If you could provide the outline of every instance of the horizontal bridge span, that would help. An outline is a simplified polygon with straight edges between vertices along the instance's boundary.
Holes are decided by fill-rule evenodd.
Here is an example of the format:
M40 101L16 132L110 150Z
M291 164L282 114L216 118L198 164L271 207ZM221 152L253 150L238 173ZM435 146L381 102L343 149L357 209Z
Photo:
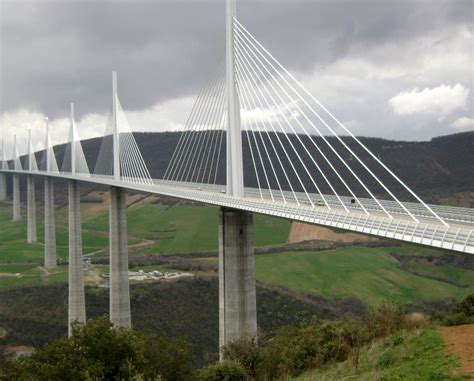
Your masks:
M394 217L389 219L385 214L370 207L370 200L365 200L367 209L372 211L368 215L355 205L351 204L350 198L345 198L349 211L348 213L334 202L332 209L322 205L312 206L304 203L284 202L278 198L273 201L259 198L257 189L245 188L245 197L235 197L225 194L225 186L190 183L173 182L153 179L153 184L145 184L116 180L110 176L71 175L70 173L54 173L38 171L12 170L0 170L0 172L37 175L68 179L124 188L199 202L211 205L220 206L283 218L310 224L337 228L407 242L466 253L474 254L474 214L472 209L441 206L433 206L442 217L449 221L448 228L410 202L406 204L419 219L417 223L408 216L398 212L396 205L388 201L384 201L387 207L392 209Z

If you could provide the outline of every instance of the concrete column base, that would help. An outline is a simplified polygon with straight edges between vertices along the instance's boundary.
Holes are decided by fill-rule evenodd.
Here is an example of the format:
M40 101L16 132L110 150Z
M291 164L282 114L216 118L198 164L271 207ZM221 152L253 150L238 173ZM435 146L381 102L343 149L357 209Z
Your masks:
M109 217L110 239L110 262L110 321L117 327L131 327L131 317L129 287L128 268L128 244L127 231L126 208L126 189L115 187L111 187L110 192L110 213Z
M28 175L27 178L27 243L32 244L36 244L37 242L36 215L36 209L35 186L35 179L33 175Z
M69 182L69 282L68 305L69 309L68 314L68 334L70 337L72 333L71 326L72 322L85 323L86 319L84 285L83 274L82 251L81 218L80 213L80 195L78 183L71 179Z
M21 213L20 194L20 181L19 174L13 174L13 221L17 221L21 220Z
M221 347L237 339L244 337L255 339L257 332L256 297L255 262L253 240L253 214L221 207L219 215L219 346Z
M55 233L55 209L54 198L53 179L49 177L45 177L44 184L44 219L44 233L45 267L52 268L57 266L56 234Z
M7 198L7 181L6 174L2 173L0 173L0 201L5 201Z

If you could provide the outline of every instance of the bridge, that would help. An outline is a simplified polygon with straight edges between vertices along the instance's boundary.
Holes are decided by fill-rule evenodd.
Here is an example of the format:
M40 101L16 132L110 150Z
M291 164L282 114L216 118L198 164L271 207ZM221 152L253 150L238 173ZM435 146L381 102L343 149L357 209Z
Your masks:
M185 199L219 207L219 306L221 346L242 336L255 337L257 328L252 214L262 214L464 253L474 254L474 209L427 204L397 175L314 96L240 23L236 16L235 0L227 0L225 46L211 67L166 169L159 179L151 175L146 160L159 160L160 151L144 156L118 97L117 72L112 75L112 107L95 161L86 158L75 122L72 103L70 133L60 166L52 143L47 120L44 150L34 153L31 133L26 154L20 156L15 137L11 157L7 158L3 139L0 172L0 201L7 198L7 176L13 176L13 220L21 220L19 176L27 176L27 199L28 243L37 243L34 176L44 177L45 237L45 267L56 267L56 251L53 179L69 179L69 322L86 320L82 266L82 250L79 183L86 182L110 186L110 320L117 326L131 327L128 271L126 189ZM219 173L225 173L224 180L219 180Z

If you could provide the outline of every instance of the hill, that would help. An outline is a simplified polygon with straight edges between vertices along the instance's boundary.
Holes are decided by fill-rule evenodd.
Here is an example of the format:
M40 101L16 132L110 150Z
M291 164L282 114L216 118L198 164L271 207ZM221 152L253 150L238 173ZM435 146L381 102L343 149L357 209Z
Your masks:
M474 143L474 131L433 138L429 141L416 142L388 140L377 138L360 137L361 141L406 183L428 202L453 205L474 206ZM161 133L133 133L152 177L162 179L181 134L180 132L165 132ZM343 137L351 147L367 164L401 199L411 200L392 179L388 178L380 169L362 150ZM256 187L257 183L254 175L249 146L243 138L244 178L246 186ZM102 139L96 138L83 141L83 147L90 170L94 169ZM222 159L217 174L217 183L221 184L225 183L225 163ZM66 148L65 144L54 147L58 162L61 166ZM386 196L374 180L365 179L366 183L381 197ZM313 139L330 158L331 154L319 137ZM331 180L336 178L321 159L321 167ZM298 172L304 172L296 157L291 158ZM338 161L334 160L335 167L340 173L346 171ZM334 185L339 193L344 194L345 190L335 180ZM348 180L349 185L357 191L360 187L357 182ZM331 193L322 179L320 185L323 192ZM85 192L101 188L84 184ZM310 182L303 177L302 180L308 189L312 189ZM346 154L344 158L357 167L351 157ZM291 152L290 144L285 140L284 146L287 151ZM290 173L289 177L293 184L299 183ZM43 153L38 151L37 158L40 163ZM66 183L59 181L56 187L64 187ZM225 148L222 147L221 157L225 158ZM306 165L310 165L309 158L303 158ZM270 160L276 161L275 155L270 154ZM276 167L279 178L283 176ZM301 136L302 141L307 141L307 137ZM65 193L59 195L64 200ZM327 139L334 143L334 138ZM37 188L41 192L42 186ZM275 135L270 134L273 140Z

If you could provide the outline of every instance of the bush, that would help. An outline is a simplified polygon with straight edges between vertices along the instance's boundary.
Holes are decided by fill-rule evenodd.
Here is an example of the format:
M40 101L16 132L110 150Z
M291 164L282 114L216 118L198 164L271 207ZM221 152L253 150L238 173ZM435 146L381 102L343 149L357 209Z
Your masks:
M469 324L474 323L474 294L471 294L466 297L460 302L456 303L453 314L446 315L442 321L444 325L450 326L455 325Z
M198 381L245 381L247 378L245 371L241 365L235 361L227 360L217 363L213 364L209 366L198 372L197 377Z
M144 354L148 363L144 375L144 379L149 380L153 380L156 375L160 375L165 381L184 381L190 379L192 375L191 366L192 358L192 346L186 340L179 338L173 338L161 337L153 335L146 335L145 339Z
M1 379L24 380L136 380L142 379L151 380L164 379L169 381L190 379L191 345L181 339L171 339L152 336L130 329L113 327L107 316L96 319L92 319L82 326L75 324L73 328L73 332L71 338L63 338L43 347L29 358L17 360L7 360L2 370Z
M470 294L461 301L456 307L456 312L459 313L464 314L467 318L472 317L470 318L474 317L474 294Z
M412 312L405 315L402 320L402 324L404 328L409 330L416 329L420 329L424 327L428 324L428 320L424 313L418 312Z
M280 329L274 339L267 342L260 340L258 345L250 340L238 340L226 346L223 350L225 359L238 362L245 370L248 377L252 379L263 380L280 378L289 375L298 375L304 371L330 362L341 361L351 358L357 366L359 350L364 342L363 329L357 322L348 320L340 321L329 321L314 319L309 325L299 327L291 326Z
M223 357L227 360L238 362L245 370L248 376L255 378L257 374L257 369L259 365L261 354L261 350L255 341L247 338L243 338L230 343L222 349L223 353Z
M397 331L401 328L404 315L402 310L400 307L390 303L385 303L375 308L371 308L366 315L365 320L367 340L371 340L377 338L383 338L388 336Z

